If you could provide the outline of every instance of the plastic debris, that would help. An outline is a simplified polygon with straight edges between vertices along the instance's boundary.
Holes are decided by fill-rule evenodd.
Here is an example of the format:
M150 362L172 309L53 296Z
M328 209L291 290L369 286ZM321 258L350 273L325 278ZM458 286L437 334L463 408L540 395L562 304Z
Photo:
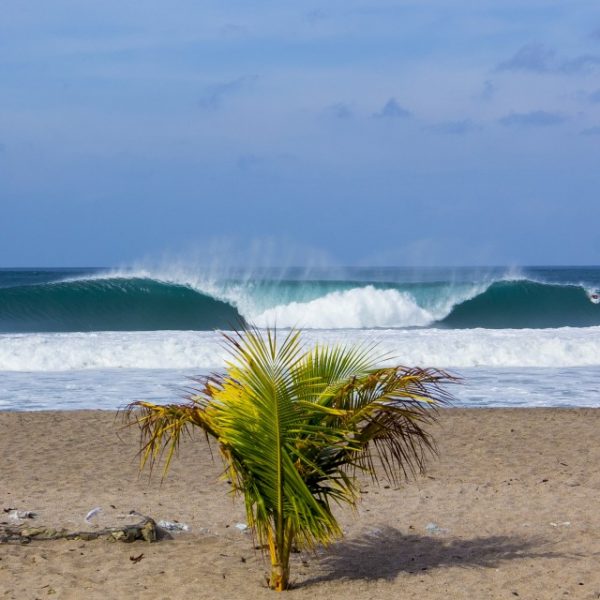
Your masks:
M372 527L366 532L366 536L376 538L380 537L383 533L382 529L376 527Z
M550 525L554 527L568 527L572 524L571 523L570 521L566 521L564 522L560 522L556 523L554 522L550 522Z
M439 525L433 522L431 522L426 525L425 530L429 533L434 534L438 534L447 533L448 531L449 530L439 527Z
M18 520L31 519L35 518L36 515L37 514L31 511L12 509L8 513L8 517L13 520Z
M157 522L157 525L161 528L173 532L190 531L190 526L184 523L176 521L170 521L162 520Z
M102 508L100 507L95 507L87 513L84 519L86 523L91 524L91 519L98 515L101 511L102 513Z
M246 532L249 528L247 524L243 523L237 523L235 526L235 528L242 532Z

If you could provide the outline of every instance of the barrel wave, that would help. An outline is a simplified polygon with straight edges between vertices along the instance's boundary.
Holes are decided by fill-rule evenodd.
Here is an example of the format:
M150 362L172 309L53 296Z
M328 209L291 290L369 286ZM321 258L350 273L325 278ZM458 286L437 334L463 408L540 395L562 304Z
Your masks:
M100 278L16 286L0 288L0 333L57 332L184 330L197 330L230 329L243 323L243 319L235 308L227 303L183 285L142 278Z
M123 275L108 273L85 274L69 279L42 281L33 273L26 284L12 275L0 287L0 333L192 330L232 329L247 321L258 326L297 327L326 330L431 328L464 329L480 328L497 329L584 327L600 325L600 305L591 301L592 293L600 284L596 281L588 285L534 281L530 279L498 279L490 281L422 281L418 282L337 280L214 279L172 278L142 273Z
M299 325L305 328L316 329L420 328L429 327L456 329L482 328L491 329L534 329L567 327L586 327L600 325L600 305L591 301L592 290L596 290L596 283L588 291L585 286L577 284L559 284L522 279L488 282L473 282L459 285L448 282L421 284L362 284L346 282L337 292L324 287L324 293L315 299L282 303L260 313L251 314L251 320L261 326L277 324L284 327Z
M591 302L585 289L578 285L558 285L525 280L517 281L498 281L489 286L485 292L457 304L447 316L439 321L440 325L451 328L484 328L497 329L579 327L600 325L600 305Z

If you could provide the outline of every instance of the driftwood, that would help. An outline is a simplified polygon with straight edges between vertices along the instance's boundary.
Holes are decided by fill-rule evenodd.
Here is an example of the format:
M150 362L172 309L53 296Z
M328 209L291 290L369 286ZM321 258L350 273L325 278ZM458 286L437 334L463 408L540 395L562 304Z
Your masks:
M101 538L113 541L132 542L136 540L144 540L148 542L154 542L157 538L157 527L155 522L151 517L143 516L139 523L125 525L118 527L112 527L90 531L84 531L72 532L65 529L58 530L50 527L32 527L26 524L13 525L0 523L0 543L26 544L36 540L54 540L61 539L86 541Z

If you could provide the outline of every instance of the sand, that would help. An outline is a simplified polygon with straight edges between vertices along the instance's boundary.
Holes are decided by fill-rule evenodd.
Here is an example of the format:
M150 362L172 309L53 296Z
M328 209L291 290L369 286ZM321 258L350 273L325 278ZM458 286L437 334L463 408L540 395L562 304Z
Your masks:
M600 598L600 410L588 409L445 409L435 430L440 452L438 459L430 461L427 475L397 489L365 482L363 500L356 514L345 508L338 511L346 537L318 555L298 554L293 556L292 577L295 587L286 593L288 598L477 599L518 597L527 599ZM28 546L0 544L0 599L67 598L89 599L132 598L272 598L274 593L265 588L266 561L254 547L252 536L234 526L244 522L243 502L229 498L227 484L219 480L221 461L213 461L201 436L185 442L168 478L138 476L136 431L121 431L112 412L81 411L73 412L0 413L0 507L35 511L33 523L76 530L89 529L83 518L95 506L104 509L94 520L96 525L118 525L122 516L133 509L154 518L187 523L192 530L158 542L112 543L104 540L31 542ZM0 520L7 520L7 513L0 512Z

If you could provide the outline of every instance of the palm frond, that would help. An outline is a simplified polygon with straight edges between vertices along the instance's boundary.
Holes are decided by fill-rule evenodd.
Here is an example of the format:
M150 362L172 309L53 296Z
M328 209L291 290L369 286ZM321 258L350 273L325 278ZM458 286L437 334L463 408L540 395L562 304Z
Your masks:
M161 405L143 401L137 401L129 404L124 411L124 418L128 426L137 425L140 430L140 465L142 469L147 464L152 472L156 462L164 459L163 479L167 474L171 461L178 448L183 434L191 432L192 428L198 427L204 431L208 439L216 436L215 426L206 410L216 395L222 388L223 383L220 375L211 375L195 381L202 386L194 391L186 402Z
M214 415L219 424L220 444L227 448L238 488L244 492L252 521L260 538L268 538L272 519L285 520L307 543L326 542L338 529L326 505L316 499L298 472L297 466L301 461L296 444L299 439L311 439L306 414L298 402L298 385L294 377L294 368L302 356L297 332L290 332L278 346L275 332L268 332L266 337L254 330L229 338L233 359L231 365L234 378L227 380L219 397L219 404L214 407Z
M354 439L361 446L349 463L367 471L376 479L377 473L373 460L374 455L378 458L388 479L396 483L400 476L408 477L424 470L424 462L427 454L436 452L435 442L426 428L435 421L437 409L450 401L451 396L441 384L458 381L455 377L441 370L397 367L374 370L364 378L353 378L332 401L333 406L347 408L349 420L348 427L354 431Z

